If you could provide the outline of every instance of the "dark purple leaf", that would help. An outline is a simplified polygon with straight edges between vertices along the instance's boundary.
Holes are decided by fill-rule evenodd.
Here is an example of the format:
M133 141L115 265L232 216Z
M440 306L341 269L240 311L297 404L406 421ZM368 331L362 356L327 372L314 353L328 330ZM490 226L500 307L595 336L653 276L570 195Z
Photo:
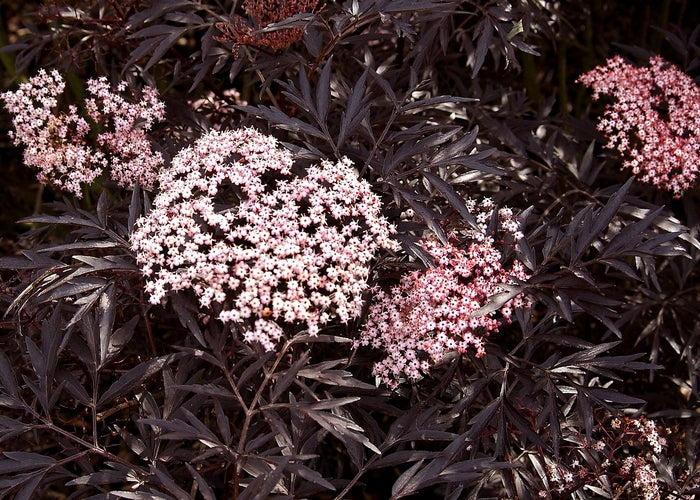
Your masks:
M267 500L270 495L280 482L286 469L289 459L284 459L283 463L277 463L273 470L266 474L260 475L253 480L238 497L238 500Z
M81 476L66 483L67 486L90 485L104 485L125 482L127 479L127 475L124 471L110 470L103 470L85 476Z
M479 24L475 31L474 38L478 37L479 39L474 57L474 64L471 77L475 79L485 60L486 54L491 44L494 28L490 19L486 16Z
M424 460L420 460L413 465L399 476L399 477L394 483L391 491L392 495L391 499L400 498L406 494L410 494L412 481L424 462ZM409 492L404 494L404 491L408 491Z
M319 123L325 123L328 113L331 95L330 90L330 81L332 66L332 55L326 62L320 75L316 90L316 104Z
M297 118L288 116L277 108L260 105L256 107L250 106L236 106L236 109L259 117L268 121L277 128L296 133L302 133L314 137L325 139L325 134L311 125Z
M176 293L170 295L170 299L174 309L182 325L192 334L202 347L207 347L207 344L196 317L194 307L182 294Z
M124 28L127 31L145 24L165 15L168 12L178 9L190 7L192 3L188 0L162 0L153 5L149 8L138 12L129 18Z
M348 98L346 106L341 118L340 128L336 145L339 150L349 135L351 135L359 123L368 115L369 111L365 98L366 81L370 70L365 70L355 84Z
M270 402L272 403L276 402L282 393L287 390L299 373L302 367L308 363L309 357L309 351L307 351L302 354L298 360L293 363L291 367L279 375L270 395Z
M0 460L0 476L8 477L8 474L16 473L49 467L56 464L56 460L52 457L35 453L16 451L5 451L1 454L5 455L6 460Z
M429 460L438 456L443 452L420 450L401 450L390 454L386 454L365 468L366 470L370 470L378 468L389 467L393 467L399 465L403 465L412 462Z
M191 500L191 496L176 484L175 480L166 472L157 467L152 465L150 468L151 472L169 493L171 493L178 500Z
M201 476L193 466L186 462L185 461L185 465L195 481L199 490L199 492L205 500L216 500L216 496L213 490L206 480Z
M14 398L18 398L18 388L16 380L9 361L5 354L0 350L0 383L5 393Z
M169 363L176 359L177 355L172 354L151 359L136 366L125 373L108 388L101 396L98 401L97 406L101 406L110 402L120 396L137 388L142 383L162 369L164 365Z

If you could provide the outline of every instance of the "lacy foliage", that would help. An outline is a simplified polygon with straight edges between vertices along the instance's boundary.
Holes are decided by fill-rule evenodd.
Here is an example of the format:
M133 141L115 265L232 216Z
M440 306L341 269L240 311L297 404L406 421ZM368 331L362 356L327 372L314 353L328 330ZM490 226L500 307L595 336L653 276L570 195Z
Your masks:
M672 2L662 17L654 2L534 2L427 0L308 2L256 2L31 0L2 6L0 59L8 73L37 75L24 84L5 80L6 125L23 151L6 147L8 178L20 167L20 153L47 187L20 186L38 210L5 232L14 241L0 261L0 303L5 311L0 331L0 495L4 498L138 499L363 498L694 498L700 491L698 404L700 397L699 299L700 253L697 188L697 89L691 81L700 66L696 2ZM572 83L583 73L582 82L611 99L597 131L585 86ZM682 29L645 31L648 18L676 20ZM615 58L594 70L596 54L614 55L613 46L642 65ZM1 198L3 217L17 211ZM649 40L644 48L627 45L633 40Z

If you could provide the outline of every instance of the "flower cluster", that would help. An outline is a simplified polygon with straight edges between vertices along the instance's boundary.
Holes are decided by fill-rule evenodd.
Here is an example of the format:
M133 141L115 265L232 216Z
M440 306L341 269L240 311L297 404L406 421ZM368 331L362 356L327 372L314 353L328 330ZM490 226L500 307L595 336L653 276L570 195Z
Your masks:
M569 465L547 463L547 476L553 490L559 493L572 493L585 485L595 483L603 476L605 483L613 485L618 496L632 487L643 500L660 500L661 496L656 461L661 460L663 450L667 445L666 439L660 435L662 429L655 422L644 417L636 418L612 418L607 426L599 426L600 438L589 444L582 442L579 449L584 462L574 458Z
M157 90L152 87L144 87L137 103L131 103L118 94L112 92L106 78L88 80L87 91L93 96L85 100L85 106L91 119L106 130L97 136L98 146L106 152L110 162L110 176L122 187L133 186L137 181L148 189L154 189L158 173L163 164L163 159L161 153L152 151L150 141L146 135L146 131L151 130L154 124L165 119L165 107L163 102L159 100ZM121 82L116 91L123 93L126 89L126 82Z
M218 23L217 28L222 32L221 41L234 41L234 53L239 45L263 48L268 48L274 51L280 50L298 41L303 37L304 27L294 27L263 33L257 32L269 25L286 19L300 13L311 12L316 8L319 0L246 0L242 3L244 9L254 23L252 27L244 18L237 17L230 23Z
M626 63L618 55L601 66L581 76L578 81L592 88L594 100L603 95L610 96L614 101L607 106L598 128L608 136L607 148L618 150L624 157L623 166L631 168L634 174L639 174L642 181L672 192L677 197L694 185L700 166L700 90L690 77L660 57L651 57L648 67L636 67Z
M290 152L278 146L275 139L249 128L235 131L211 132L177 154L169 168L163 170L159 178L160 192L154 200L154 209L140 221L132 237L132 246L147 282L147 290L151 303L159 303L168 292L189 289L195 293L202 307L217 310L219 319L242 326L245 341L258 342L268 350L273 349L283 333L280 323L305 325L312 336L333 317L345 322L361 314L361 296L367 287L370 262L379 248L395 248L387 221L380 216L380 202L367 182L359 179L349 160L344 159L334 164L328 161L307 168L304 176L291 176L292 157Z
M145 88L139 102L133 104L111 91L106 79L88 80L88 93L92 96L84 102L89 116L102 130L93 142L90 137L91 127L74 105L69 106L67 112L58 112L58 100L65 88L65 82L57 71L47 72L43 69L13 92L6 92L0 96L13 117L13 137L15 144L25 146L24 163L37 169L38 180L44 184L50 183L79 197L82 195L81 184L91 184L109 166L113 177L123 187L133 186L138 180L148 188L152 188L157 177L157 171L163 164L161 153L153 152L145 133L156 122L164 119L164 105L159 100L155 89ZM123 83L117 90L123 92L126 87Z
M373 373L390 387L395 388L401 378L418 381L431 365L440 362L448 351L465 352L473 347L477 356L485 355L484 338L491 333L497 333L503 320L509 323L514 309L528 306L528 302L520 294L499 307L499 314L475 315L477 311L488 303L492 296L505 291L501 285L529 279L521 262L515 260L509 267L504 265L493 234L488 234L487 229L494 206L489 198L479 203L469 199L467 204L471 213L475 214L479 228L466 231L458 237L454 234L449 244L443 244L433 238L422 240L421 245L434 261L434 266L422 271L416 271L406 276L388 292L378 288L360 337L355 343L355 347L368 346L386 351L387 357L375 365ZM498 211L500 229L510 241L521 237L517 221L508 207Z

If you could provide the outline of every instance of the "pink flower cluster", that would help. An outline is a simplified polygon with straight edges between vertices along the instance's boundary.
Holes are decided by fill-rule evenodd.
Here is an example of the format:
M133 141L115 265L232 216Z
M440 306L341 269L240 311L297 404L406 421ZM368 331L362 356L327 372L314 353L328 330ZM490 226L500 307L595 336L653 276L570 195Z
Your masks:
M149 190L154 188L163 162L162 154L152 151L151 143L146 134L155 123L165 120L165 105L159 98L157 90L152 87L144 87L141 91L140 99L136 103L131 103L118 94L113 92L105 77L87 80L87 92L93 96L85 100L85 106L90 118L106 130L97 136L98 146L105 150L110 161L110 177L123 187L135 186L136 181ZM121 82L117 88L117 92L124 93L127 87L126 82Z
M657 478L656 469L652 466L653 462L649 463L645 458L638 456L624 458L620 471L624 474L633 475L633 484L636 490L640 493L643 500L661 500L660 492Z
M516 260L509 266L502 265L502 253L496 248L494 235L487 234L487 228L494 206L489 198L479 203L469 199L467 204L470 211L475 216L481 229L465 231L461 236L454 235L446 246L432 238L422 240L421 245L434 260L435 265L423 271L416 271L402 278L399 284L388 291L378 289L359 339L355 343L355 347L368 346L386 351L387 357L375 365L373 372L380 380L392 388L396 387L401 379L418 380L449 351L465 352L471 348L475 349L477 357L485 354L484 338L491 333L497 333L503 320L509 323L514 309L528 306L527 300L520 296L511 299L498 310L499 314L475 315L476 311L486 305L492 296L505 291L501 284L529 279L522 264ZM500 231L510 240L521 237L517 221L508 207L499 210Z
M639 174L642 181L672 192L676 198L694 185L700 166L700 89L688 75L658 56L651 58L647 67L636 67L626 63L617 55L601 66L581 76L578 81L593 89L593 98L597 99L602 95L610 96L613 100L607 107L598 127L608 137L607 147L619 151L624 157L623 166L631 168L634 174Z
M153 152L145 133L156 122L164 119L165 108L158 98L156 89L145 87L139 102L133 104L111 91L106 79L88 80L88 93L92 96L84 102L89 116L103 131L94 142L90 137L91 127L74 105L69 106L67 112L58 112L58 100L65 88L65 81L55 69L49 73L42 69L14 92L7 92L0 95L13 117L14 132L12 136L16 145L25 145L24 162L38 170L37 179L44 184L50 183L79 197L82 195L81 184L91 184L109 166L113 177L123 187L133 186L137 180L149 189L153 187L163 160L161 153ZM126 87L123 83L117 90L122 93Z
M147 282L147 291L152 303L159 303L168 292L189 289L195 293L202 307L217 310L219 319L241 325L245 341L258 343L271 351L284 333L281 324L304 324L312 336L334 317L345 323L360 314L362 307L361 295L366 290L370 262L379 248L398 248L390 238L391 228L381 214L380 201L367 182L359 179L350 161L345 159L334 164L328 161L307 168L304 176L291 176L292 154L278 146L275 139L250 128L223 132L210 132L176 155L170 167L162 171L159 180L160 192L154 200L154 208L139 224L132 236L132 246Z

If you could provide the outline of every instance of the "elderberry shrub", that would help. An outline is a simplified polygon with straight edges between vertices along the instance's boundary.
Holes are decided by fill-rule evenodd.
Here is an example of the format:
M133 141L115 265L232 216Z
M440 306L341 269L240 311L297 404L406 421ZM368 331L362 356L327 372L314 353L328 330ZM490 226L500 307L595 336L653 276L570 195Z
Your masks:
M0 343L0 496L19 498L319 498L598 498L693 498L700 490L698 450L698 227L698 6L656 13L657 3L571 3L433 0L372 1L72 2L55 0L2 6L3 107L9 177L21 167L36 172L36 186L8 182L4 189L37 201L2 238L0 298L5 313ZM644 18L663 20L635 47Z

